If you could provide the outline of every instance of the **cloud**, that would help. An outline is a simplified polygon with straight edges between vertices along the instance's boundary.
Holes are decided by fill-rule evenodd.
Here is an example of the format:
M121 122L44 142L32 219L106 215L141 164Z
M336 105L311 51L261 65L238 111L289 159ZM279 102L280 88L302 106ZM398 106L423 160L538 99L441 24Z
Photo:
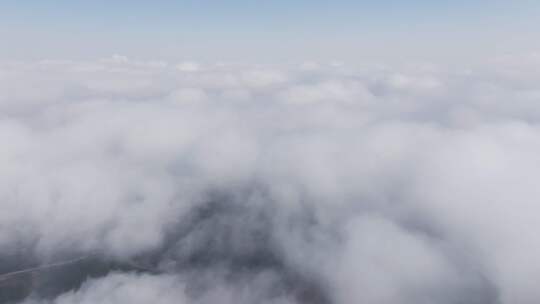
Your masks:
M79 304L102 303L112 304L119 303L146 303L159 299L160 303L189 303L183 291L181 282L170 276L155 276L131 274L111 273L110 275L98 280L90 280L84 283L79 290L68 292L58 297L55 301L60 304L68 304L81 303ZM40 303L40 300L30 299L25 303Z
M540 242L536 232L540 218L537 165L540 161L540 101L534 78L540 75L514 58L471 67L354 67L345 65L273 66L230 64L205 65L140 62L119 56L93 62L46 62L2 63L0 69L0 209L0 274L0 298L1 302L40 303L205 303L537 303L540 295L534 283L540 280ZM84 257L79 263L64 267L48 267L54 263ZM23 271L41 265L40 271Z
M201 68L199 64L194 62L183 62L179 64L178 63L177 68L178 70L184 72L196 72L200 70Z

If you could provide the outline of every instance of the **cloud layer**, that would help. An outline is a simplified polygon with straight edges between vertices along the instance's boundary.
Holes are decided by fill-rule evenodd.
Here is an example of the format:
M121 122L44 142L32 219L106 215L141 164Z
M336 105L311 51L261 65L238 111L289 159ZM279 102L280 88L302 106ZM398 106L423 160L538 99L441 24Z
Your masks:
M0 63L0 231L0 274L83 257L76 265L34 272L31 277L0 278L0 301L43 304L100 303L344 303L537 303L540 295L535 282L540 281L539 189L540 171L540 66L536 55L499 58L475 67L440 67L428 65L358 67L309 63L297 66L139 62L120 56L93 62L48 61Z

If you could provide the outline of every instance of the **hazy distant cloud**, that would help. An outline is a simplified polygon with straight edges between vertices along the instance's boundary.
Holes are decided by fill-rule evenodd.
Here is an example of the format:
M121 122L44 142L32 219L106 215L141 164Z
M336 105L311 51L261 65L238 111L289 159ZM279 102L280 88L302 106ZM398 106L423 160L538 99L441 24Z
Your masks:
M0 274L72 258L85 257L78 267L49 270L35 276L31 286L23 276L17 283L0 275L0 300L36 303L224 303L536 303L540 297L536 282L540 281L539 197L540 131L540 96L536 81L540 73L513 57L470 68L419 66L395 67L358 67L310 63L293 66L136 62L119 55L93 62L2 63L0 71L0 209Z
M178 63L177 68L178 70L184 72L196 72L200 70L201 68L199 64L194 62L183 62L179 64Z

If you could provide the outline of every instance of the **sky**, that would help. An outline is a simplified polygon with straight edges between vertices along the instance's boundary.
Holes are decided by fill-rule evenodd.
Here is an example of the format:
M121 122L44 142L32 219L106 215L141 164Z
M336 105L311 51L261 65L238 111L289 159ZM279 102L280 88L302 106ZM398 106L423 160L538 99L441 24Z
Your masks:
M168 0L146 1L38 1L34 0L24 1L2 0L0 4L0 38L3 46L0 50L0 59L96 58L118 54L141 59L224 61L278 62L311 60L370 61L440 61L473 60L483 56L539 49L535 29L539 27L540 5L537 1L520 0L514 1L486 1L482 0L462 1L393 0L375 1L323 0L275 1L176 1Z

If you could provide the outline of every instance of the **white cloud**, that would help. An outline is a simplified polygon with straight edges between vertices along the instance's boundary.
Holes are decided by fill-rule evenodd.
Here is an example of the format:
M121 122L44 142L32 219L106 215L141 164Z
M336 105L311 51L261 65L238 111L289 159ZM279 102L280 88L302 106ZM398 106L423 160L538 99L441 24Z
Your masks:
M53 62L0 64L0 209L0 272L6 272L76 256L98 256L93 268L106 270L78 288L55 277L36 283L29 303L170 303L415 303L537 303L540 295L534 283L540 280L540 240L536 232L540 216L537 202L540 158L540 102L536 80L539 73L527 68L507 68L508 62L468 68L412 67L401 69L319 65L294 67L234 65L200 66L187 62L176 67L117 58L95 62ZM134 262L154 269L153 274L134 274ZM62 275L77 277L77 272L67 268ZM64 287L53 293L47 284ZM23 300L10 288L9 296ZM0 292L6 290L0 278Z
M201 68L199 64L195 62L181 62L183 63L179 63L176 67L179 71L184 72L198 72Z
M302 104L320 102L347 103L364 103L368 102L372 99L372 95L362 83L336 81L334 80L330 80L319 83L296 85L287 88L278 99L295 104Z

